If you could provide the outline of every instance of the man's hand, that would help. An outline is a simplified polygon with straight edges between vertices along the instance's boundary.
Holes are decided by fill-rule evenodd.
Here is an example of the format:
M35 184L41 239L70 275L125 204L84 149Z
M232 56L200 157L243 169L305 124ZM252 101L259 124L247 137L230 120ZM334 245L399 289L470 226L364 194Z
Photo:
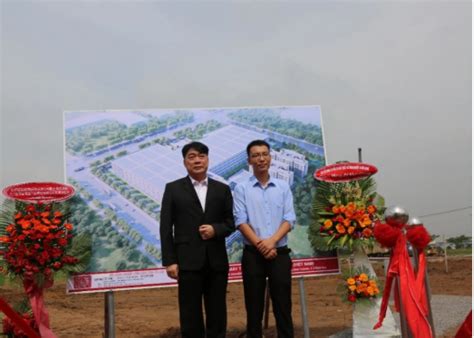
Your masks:
M203 240L207 240L213 238L215 235L215 230L213 226L209 224L204 224L199 227L199 231L200 235Z
M264 256L267 256L271 251L271 250L275 248L276 242L270 238L269 238L262 240L257 243L257 248L260 253Z
M267 255L264 255L264 258L268 260L272 260L276 258L277 256L277 252L276 248L271 249Z
M166 272L169 277L173 279L178 280L179 274L179 269L178 264L173 264L166 267Z

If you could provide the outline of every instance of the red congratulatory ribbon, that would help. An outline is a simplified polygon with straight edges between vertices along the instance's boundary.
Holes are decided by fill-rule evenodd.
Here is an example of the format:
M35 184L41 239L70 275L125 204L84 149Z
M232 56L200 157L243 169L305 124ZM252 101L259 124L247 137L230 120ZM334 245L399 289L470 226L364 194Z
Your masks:
M0 297L0 311L2 312L9 318L30 338L41 338L27 323L16 311L14 311L4 299Z

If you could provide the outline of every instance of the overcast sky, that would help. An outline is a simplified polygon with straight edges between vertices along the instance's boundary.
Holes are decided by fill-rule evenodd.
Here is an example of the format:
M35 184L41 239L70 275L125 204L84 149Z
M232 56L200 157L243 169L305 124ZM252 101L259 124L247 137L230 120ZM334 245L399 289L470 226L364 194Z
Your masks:
M402 205L414 216L441 214L421 218L431 232L448 235L471 234L471 169L472 163L471 122L471 1L379 1L245 2L73 1L31 1L1 0L1 186L26 181L64 181L62 113L66 110L130 109L299 105L321 105L327 153L330 164L339 160L357 161L357 147L363 148L363 160L378 167L378 191L385 197L387 205Z

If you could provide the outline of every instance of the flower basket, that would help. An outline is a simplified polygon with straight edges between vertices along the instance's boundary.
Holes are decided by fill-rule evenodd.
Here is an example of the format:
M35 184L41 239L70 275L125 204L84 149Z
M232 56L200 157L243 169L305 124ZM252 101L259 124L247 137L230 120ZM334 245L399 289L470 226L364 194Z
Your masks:
M91 240L89 235L74 236L74 229L72 224L68 222L67 203L38 203L34 204L17 201L6 200L3 205L0 215L0 273L4 274L13 279L19 278L29 299L35 322L38 327L42 337L55 337L49 326L49 317L44 305L43 296L44 289L53 286L54 274L59 271L68 272L75 272L84 271L90 257ZM10 325L7 319L3 324Z
M326 251L337 249L346 249L351 251L356 247L372 248L375 243L373 235L373 230L375 222L381 218L384 208L384 201L382 197L375 192L375 181L371 178L366 178L361 180L342 183L338 183L318 182L316 196L313 203L313 221L309 230L309 235L312 245L315 250Z

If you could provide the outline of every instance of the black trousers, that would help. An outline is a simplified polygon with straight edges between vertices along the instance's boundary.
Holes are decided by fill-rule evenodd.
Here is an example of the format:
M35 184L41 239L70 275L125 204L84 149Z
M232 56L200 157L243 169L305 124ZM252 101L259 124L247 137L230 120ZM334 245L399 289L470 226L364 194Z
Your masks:
M270 294L274 314L276 322L278 338L293 338L294 334L293 323L291 313L292 306L291 297L291 268L292 264L289 254L289 249L285 248L279 248L279 252L276 258L272 260L267 260L253 247L245 246L242 258L242 267L244 290L245 303L247 315L247 338L262 338L262 324L266 283L266 279L268 276Z
M178 290L181 333L183 338L223 338L226 334L227 317L226 304L226 294L228 275L228 271L215 271L208 266L198 271L179 271ZM203 300L206 315L205 326L202 308Z

